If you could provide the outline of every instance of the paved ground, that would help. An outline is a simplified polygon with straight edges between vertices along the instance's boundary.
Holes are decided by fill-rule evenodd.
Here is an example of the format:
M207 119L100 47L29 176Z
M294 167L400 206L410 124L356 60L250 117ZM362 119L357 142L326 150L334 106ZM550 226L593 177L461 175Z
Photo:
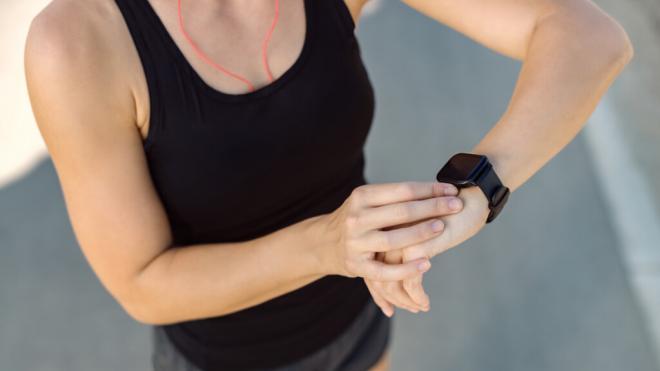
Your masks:
M598 0L599 4L625 27L635 46L635 58L618 80L610 95L611 113L619 118L613 121L605 119L599 124L603 130L589 132L605 139L602 148L595 148L600 155L594 158L608 158L598 167L609 181L604 183L610 202L619 212L611 214L620 236L621 245L633 285L655 334L657 355L660 355L660 242L660 161L660 104L660 27L660 2L653 0L636 0L632 2L624 2L613 0ZM620 189L626 189L626 194L635 196L626 202L622 200ZM612 151L617 148L626 149L622 151Z
M509 371L526 370L658 370L642 312L631 288L605 195L600 187L583 133L535 176L513 194L503 214L475 238L434 259L434 267L425 280L432 302L432 312L414 315L403 312L396 314L393 342L393 370L504 370ZM0 188L0 244L4 256L0 263L0 370L144 370L148 368L149 337L146 328L133 322L104 291L83 259L73 237L52 164L47 159L19 180ZM358 32L365 63L376 88L377 112L367 147L367 176L370 182L430 179L451 154L471 148L503 112L513 87L520 64L496 54L390 0L372 17L362 19Z
M598 5L611 14L624 26L636 47L635 58L627 68L626 73L621 75L617 82L617 88L612 90L612 96L616 101L617 109L624 118L623 123L625 127L622 138L630 149L637 164L643 169L646 179L654 190L660 190L660 151L657 144L660 139L660 72L660 3L656 0L635 0L631 2L625 2L614 0L597 0ZM660 193L656 192L653 201L657 210L660 210Z

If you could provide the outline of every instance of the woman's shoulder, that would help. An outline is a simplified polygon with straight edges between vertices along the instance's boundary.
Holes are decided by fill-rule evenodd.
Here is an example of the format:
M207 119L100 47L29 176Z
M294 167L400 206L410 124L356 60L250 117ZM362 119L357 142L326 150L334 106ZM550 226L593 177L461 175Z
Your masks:
M121 16L113 0L53 0L36 15L31 21L26 45L38 44L36 49L47 54L43 57L67 58L74 62L80 57L103 57L103 52L116 52L116 35L121 26Z
M131 51L123 38L117 35L122 35L123 19L113 0L53 0L31 20L25 44L25 64L32 64L32 69L47 73L83 75L92 78L110 74L118 84L128 69L126 64Z
M25 75L33 103L39 105L40 109L51 110L54 104L62 109L75 107L78 111L91 100L103 100L104 104L93 103L97 110L112 110L133 108L132 83L128 64L130 52L121 35L122 17L112 0L53 0L32 19L25 43L24 52Z

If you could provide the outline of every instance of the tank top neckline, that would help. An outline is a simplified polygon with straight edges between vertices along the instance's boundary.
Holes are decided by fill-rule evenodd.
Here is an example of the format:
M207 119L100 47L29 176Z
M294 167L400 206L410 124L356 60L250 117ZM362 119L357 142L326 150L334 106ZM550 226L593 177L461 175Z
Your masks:
M311 4L314 0L303 0L305 19L305 33L303 45L296 59L290 67L282 74L277 78L268 84L249 92L235 94L223 92L213 87L205 81L197 71L196 71L178 46L151 4L148 0L138 0L145 3L148 15L154 25L162 35L167 47L181 63L189 73L194 83L205 93L210 97L217 100L227 102L245 102L267 96L277 91L285 86L287 82L294 78L301 69L309 55L312 45L314 26L312 19L314 15L314 11Z

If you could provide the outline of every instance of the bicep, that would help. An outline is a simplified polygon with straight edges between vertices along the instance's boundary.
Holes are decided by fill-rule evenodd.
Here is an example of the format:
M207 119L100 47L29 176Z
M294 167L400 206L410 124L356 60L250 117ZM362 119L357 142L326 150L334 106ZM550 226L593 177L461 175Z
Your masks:
M134 123L134 110L130 90L119 83L118 75L98 58L90 58L90 52L68 47L66 40L60 40L39 28L47 28L32 24L26 45L25 56L26 81L36 122L50 154L62 188L68 214L78 242L88 262L108 291L120 301L129 300L132 278L170 243L169 225L164 211L151 182L139 133Z

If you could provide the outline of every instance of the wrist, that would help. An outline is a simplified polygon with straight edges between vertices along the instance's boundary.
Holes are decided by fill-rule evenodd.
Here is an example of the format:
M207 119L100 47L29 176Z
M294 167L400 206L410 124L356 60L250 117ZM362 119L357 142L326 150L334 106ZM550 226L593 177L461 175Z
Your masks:
M336 242L332 237L328 230L328 214L321 214L305 220L305 240L309 242L307 251L310 253L314 271L321 276L325 275L340 274L334 263L334 257Z
M499 214L507 202L511 190L503 183L488 156L480 153L468 153L460 152L453 155L438 172L436 176L436 180L453 184L460 188L472 188L473 186L479 189L487 202L489 213L486 219L486 223L492 222ZM479 193L474 190L465 193L475 195Z
M512 173L513 159L511 158L512 154L508 151L504 153L499 152L478 146L475 146L470 153L474 153L484 155L488 157L489 162L503 185L509 188L511 194L518 186L515 180L515 174Z
M464 204L464 209L470 209L475 211L485 222L490 212L489 203L487 196L484 193L478 186L470 186L472 187L460 188L459 191L459 197L463 198Z

